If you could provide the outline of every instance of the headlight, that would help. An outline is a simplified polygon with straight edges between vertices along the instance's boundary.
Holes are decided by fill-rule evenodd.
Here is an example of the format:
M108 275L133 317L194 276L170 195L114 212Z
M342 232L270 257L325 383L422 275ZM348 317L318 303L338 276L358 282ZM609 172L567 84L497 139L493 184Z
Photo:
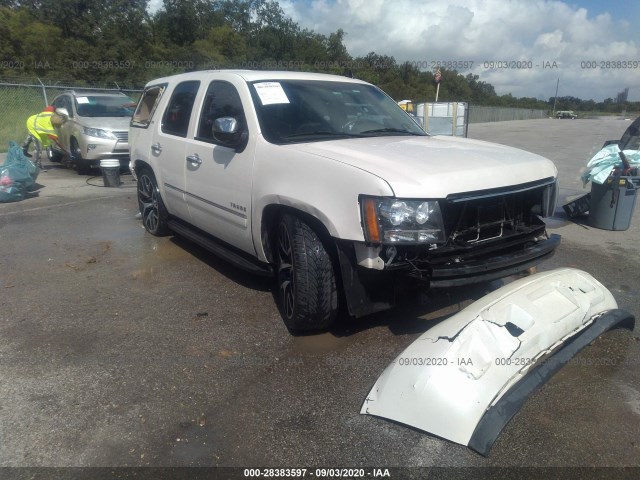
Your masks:
M89 136L106 139L112 140L116 140L117 138L112 132L101 129L86 127L84 127L84 133Z
M416 243L443 243L445 239L442 217L438 200L411 200L382 197L372 197L362 196L360 200L363 225L366 241L373 243L403 243L407 244Z

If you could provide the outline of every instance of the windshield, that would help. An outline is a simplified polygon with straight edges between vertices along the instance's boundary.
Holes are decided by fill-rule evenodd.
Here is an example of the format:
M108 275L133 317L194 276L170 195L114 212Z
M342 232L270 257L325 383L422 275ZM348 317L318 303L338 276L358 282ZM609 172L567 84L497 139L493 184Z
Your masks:
M135 107L135 102L130 98L126 96L89 95L85 96L80 95L75 98L76 106L76 110L79 116L90 117L131 117Z
M252 84L251 91L263 134L269 142L280 144L341 139L347 138L377 136L422 136L426 135L413 119L389 97L377 88L371 85L346 82L298 80L283 80L279 81L260 81Z

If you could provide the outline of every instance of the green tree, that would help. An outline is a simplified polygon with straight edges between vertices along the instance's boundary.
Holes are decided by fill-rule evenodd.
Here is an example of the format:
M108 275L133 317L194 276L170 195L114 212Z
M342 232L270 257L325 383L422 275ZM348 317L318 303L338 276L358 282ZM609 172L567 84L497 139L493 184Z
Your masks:
M204 38L207 27L211 26L206 20L213 21L214 16L212 3L207 0L163 0L163 8L156 13L153 19L156 30L161 32L161 37L165 43L170 43L181 47L191 45L197 39Z
M14 76L18 74L45 76L56 70L60 63L60 54L59 47L62 43L62 37L60 29L54 26L43 23L34 18L27 9L19 9L15 10L0 6L0 58L6 67L0 71L4 75Z
M210 67L214 64L224 66L238 66L238 63L245 61L247 53L247 46L245 37L233 29L229 24L210 29L205 39L194 41L194 48L201 56L201 60Z
M351 57L348 52L344 44L345 32L340 28L335 32L330 34L326 41L326 49L328 57L330 60L339 64L344 64L350 61Z

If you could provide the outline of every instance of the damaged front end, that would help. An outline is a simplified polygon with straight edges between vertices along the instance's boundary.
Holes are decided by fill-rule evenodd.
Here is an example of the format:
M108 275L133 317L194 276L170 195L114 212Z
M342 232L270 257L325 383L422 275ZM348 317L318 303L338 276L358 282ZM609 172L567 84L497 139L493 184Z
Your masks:
M360 196L362 222L366 243L338 242L338 253L350 313L355 316L361 316L391 305L394 301L389 289L379 289L380 277L386 277L384 282L387 286L400 277L421 281L427 288L457 286L494 280L527 270L553 255L560 242L560 235L548 235L542 217L553 215L557 193L556 178L550 177L542 180L519 185L481 191L452 194L443 199L403 199L388 197Z
M603 333L615 327L634 328L634 316L618 309L614 298L606 288L586 272L573 269L558 269L518 280L489 294L452 317L438 324L423 334L393 361L378 379L362 406L361 413L382 417L406 424L471 448L484 455L488 454L496 437L529 396L585 346Z
M363 227L368 246L374 248L388 271L401 270L415 277L429 279L432 286L450 286L495 278L526 269L532 263L552 254L560 240L557 235L551 242L546 233L546 227L541 218L552 215L555 207L557 192L557 183L555 177L525 184L482 191L453 194L443 199L405 199L363 196L361 200ZM355 251L359 258L362 252Z

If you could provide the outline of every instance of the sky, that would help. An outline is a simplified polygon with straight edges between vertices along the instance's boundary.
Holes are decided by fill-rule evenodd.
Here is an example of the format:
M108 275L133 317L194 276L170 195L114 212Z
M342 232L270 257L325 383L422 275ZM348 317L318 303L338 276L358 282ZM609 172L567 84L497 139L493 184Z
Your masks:
M429 69L437 62L463 62L458 71L463 74L472 73L494 86L499 95L510 93L517 97L533 97L546 100L554 96L558 86L558 96L570 96L598 101L615 97L618 93L629 87L629 101L640 101L640 3L636 0L579 0L567 1L545 0L276 0L287 15L302 27L327 35L341 28L346 32L344 43L352 57L362 56L372 51L380 55L392 56L399 62L409 61ZM152 11L162 4L161 0L151 0L150 7Z
M399 62L408 61L429 67L435 62L463 61L472 68L458 69L461 74L472 73L494 86L497 93L548 99L554 96L558 84L558 95L601 101L629 88L629 101L640 101L640 2L633 0L576 0L568 2L544 0L278 0L284 11L301 26L326 35L342 27L346 34L344 43L354 58L375 50L376 54L393 56Z

